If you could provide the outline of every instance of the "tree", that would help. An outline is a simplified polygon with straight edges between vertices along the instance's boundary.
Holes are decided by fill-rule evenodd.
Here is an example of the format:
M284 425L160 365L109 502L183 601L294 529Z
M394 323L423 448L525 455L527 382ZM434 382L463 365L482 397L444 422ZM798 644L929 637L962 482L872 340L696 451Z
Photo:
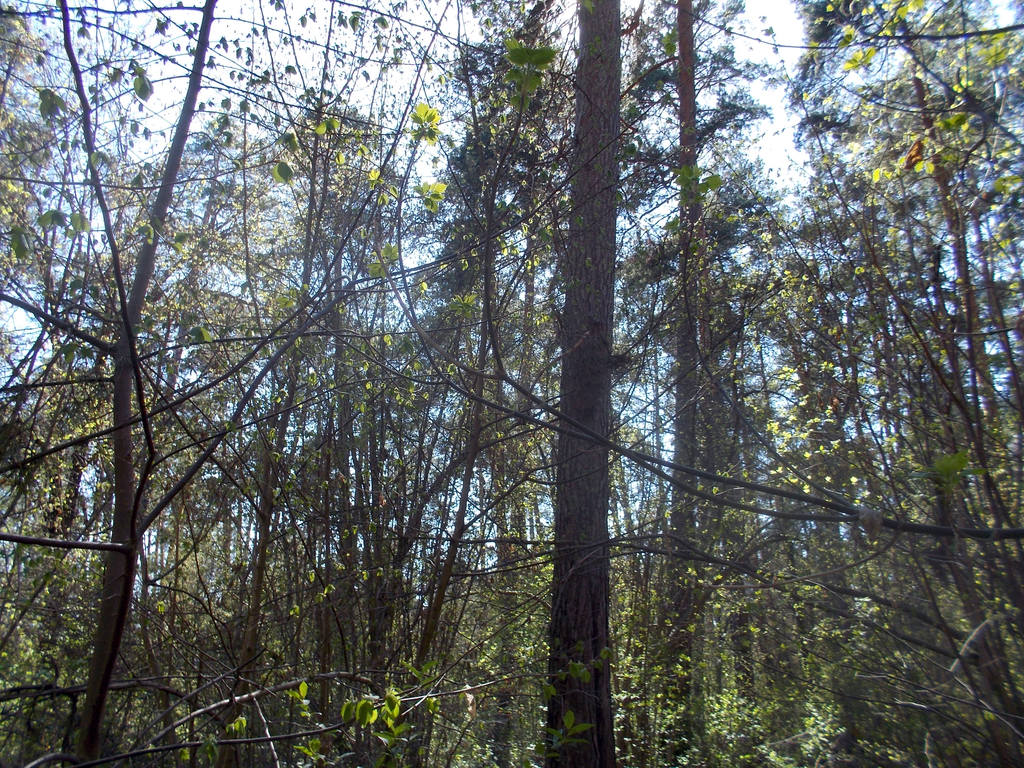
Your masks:
M555 549L551 622L549 632L551 685L547 719L548 766L599 766L609 768L615 763L610 688L612 657L608 633L609 575L607 520L609 501L609 453L602 441L610 437L613 316L618 164L620 69L619 46L620 14L617 0L579 3L577 15L579 26L576 109L567 246L559 261L559 279L565 290L560 329L563 354L559 390L560 431L558 435L554 529Z
M744 151L758 138L746 79L765 75L736 62L737 2L638 6L619 29L614 2L580 3L578 49L554 5L487 1L426 18L396 5L255 4L247 21L218 17L200 61L201 9L73 7L0 13L0 191L0 763L74 764L77 736L99 738L99 763L185 765L568 766L928 765L961 768L1020 763L1023 639L1021 605L1021 297L1020 28L991 21L982 3L808 4L813 39L795 99L810 176L795 190L777 190ZM202 80L189 127L165 82L197 80Z
M121 328L113 348L112 449L114 500L110 540L122 548L107 555L77 753L83 760L97 757L101 747L103 717L114 666L124 634L133 597L139 540L145 529L143 507L144 489L136 480L136 459L132 434L137 408L146 431L149 427L135 338L155 265L157 232L164 230L200 89L213 18L214 0L206 3L195 46L188 88L147 221L153 233L141 247L135 261L130 288L119 257L120 239L113 227L95 155L97 148L92 112L72 38L70 12L65 2L61 4L64 47L73 76L81 113L83 141L89 156L89 180L104 221L104 229L112 255ZM135 90L145 97L145 75L135 75L143 81ZM147 435L150 446L149 462L153 460L151 436ZM142 469L144 485L149 464Z

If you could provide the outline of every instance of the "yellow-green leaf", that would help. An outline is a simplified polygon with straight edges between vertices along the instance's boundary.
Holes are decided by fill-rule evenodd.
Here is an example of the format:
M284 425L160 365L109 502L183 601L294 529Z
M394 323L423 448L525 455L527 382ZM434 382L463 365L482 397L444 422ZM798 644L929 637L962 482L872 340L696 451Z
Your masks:
M272 172L273 178L280 183L289 183L293 177L293 171L287 162L281 161L275 165Z

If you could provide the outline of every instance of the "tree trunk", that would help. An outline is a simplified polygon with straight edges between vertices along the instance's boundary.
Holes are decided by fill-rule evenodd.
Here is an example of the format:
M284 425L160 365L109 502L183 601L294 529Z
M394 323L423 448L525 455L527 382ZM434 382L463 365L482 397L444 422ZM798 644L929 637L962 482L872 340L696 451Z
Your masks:
M617 165L616 155L619 127L620 58L619 51L620 10L618 0L597 0L579 5L579 56L576 85L576 126L568 245L561 259L560 276L566 292L561 320L563 353L560 386L560 408L564 417L557 447L555 546L549 668L552 688L547 716L548 767L611 768L615 762L610 690L608 529L609 475L607 448L574 431L581 427L603 438L609 434L616 223Z
M694 16L692 0L679 0L677 5L679 129L679 162L681 170L679 263L675 320L673 446L673 460L677 465L694 466L701 464L697 448L697 414L699 356L697 322L697 308L702 249L699 234L701 207L698 191L696 106ZM693 705L694 634L701 600L697 594L687 548L697 534L693 499L680 486L688 477L675 469L670 517L672 561L669 565L670 583L668 590L669 637L665 646L670 694L682 718L674 738L683 750L692 744L696 734Z
M112 435L114 505L110 541L127 545L127 549L108 553L106 558L101 595L77 751L82 760L97 758L101 748L103 719L114 668L128 620L136 574L138 537L144 532L136 529L143 493L136 480L132 430L134 395L143 396L141 391L136 392L136 355L134 349L134 329L139 322L154 269L157 238L153 237L141 248L136 262L134 279L129 296L122 293L122 329L114 355L112 418L115 429ZM216 0L207 0L198 34L188 86L157 193L148 216L155 231L161 231L167 217L202 79ZM83 112L87 147L95 143L89 118L91 113L80 72L76 72L76 83ZM70 11L63 3L65 48L74 70L78 70L70 34ZM97 171L92 166L91 179L94 193L102 200L103 190ZM108 226L108 237L114 237Z

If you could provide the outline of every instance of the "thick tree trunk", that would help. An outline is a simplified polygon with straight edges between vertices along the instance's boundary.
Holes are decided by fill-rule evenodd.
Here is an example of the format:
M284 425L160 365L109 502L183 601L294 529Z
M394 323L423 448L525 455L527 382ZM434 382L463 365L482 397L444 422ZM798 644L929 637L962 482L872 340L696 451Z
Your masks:
M603 437L609 434L615 250L616 245L617 141L619 130L620 59L619 50L620 13L618 0L595 0L592 4L581 2L578 11L580 30L576 104L576 132L568 245L560 262L560 277L565 288L562 330L561 410L565 417L558 437L555 524L555 552L549 671L554 692L548 705L548 767L611 768L615 761L610 691L608 526L609 483L608 448L576 433L577 425Z
M702 252L699 231L701 206L698 194L696 105L694 22L693 0L679 0L677 5L679 129L679 167L690 172L683 174L680 194L680 233L677 296L678 307L675 313L673 459L677 465L694 466L707 463L699 459L697 447L699 349L697 315ZM677 726L675 741L684 749L694 742L696 729L693 700L694 638L701 599L697 594L686 548L696 535L694 500L680 486L688 477L677 469L673 474L672 502L670 516L672 562L668 565L670 576L668 615L670 624L665 661L670 674L669 692L683 719Z
M679 50L677 81L679 104L679 164L681 169L692 169L692 174L682 174L681 179L690 179L692 183L682 183L680 194L680 233L675 340L675 367L674 462L691 466L696 463L696 373L699 368L697 322L698 280L700 269L700 243L698 235L701 207L697 191L697 161L698 151L696 117L695 51L692 0L679 0L677 8L677 30ZM686 495L674 492L673 523L677 534L685 536L684 503L680 500Z

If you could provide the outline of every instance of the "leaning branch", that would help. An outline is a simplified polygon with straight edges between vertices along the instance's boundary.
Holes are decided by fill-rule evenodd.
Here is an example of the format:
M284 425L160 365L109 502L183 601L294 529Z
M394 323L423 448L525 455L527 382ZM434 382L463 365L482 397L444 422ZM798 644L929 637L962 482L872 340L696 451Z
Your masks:
M0 541L7 541L15 543L61 549L75 549L126 552L130 549L129 545L110 542L68 540L24 535L4 532L0 532Z
M0 300L17 307L41 320L45 323L53 326L78 339L95 347L106 354L113 353L114 345L90 334L78 328L70 322L55 316L35 305L6 293L0 292Z
M150 744L156 744L166 735L173 732L179 727L203 715L212 713L230 706L252 702L265 696L296 689L304 682L317 682L340 679L359 683L367 687L380 697L384 694L373 681L366 677L358 674L342 671L335 671L291 680L272 686L262 688L244 695L223 699L193 711L179 718L156 734L150 740Z

